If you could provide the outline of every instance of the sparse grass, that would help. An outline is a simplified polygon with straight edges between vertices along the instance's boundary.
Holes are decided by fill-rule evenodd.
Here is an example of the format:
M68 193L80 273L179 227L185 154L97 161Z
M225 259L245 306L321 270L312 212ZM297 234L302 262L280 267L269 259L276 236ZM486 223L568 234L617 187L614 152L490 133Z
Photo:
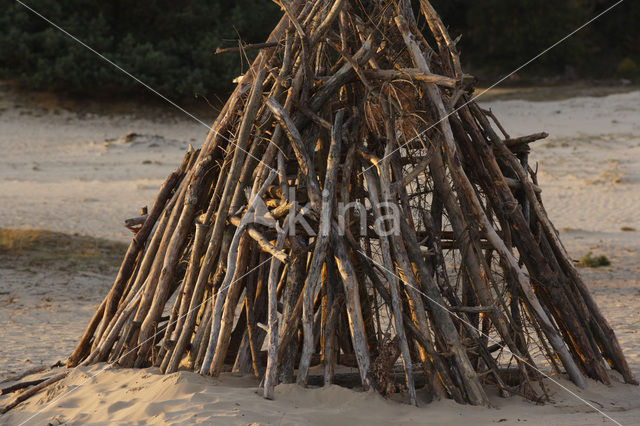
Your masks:
M609 259L604 255L594 256L593 257L592 252L589 252L583 256L580 260L578 264L580 266L585 266L593 268L597 268L603 266L609 266L611 263Z
M626 93L638 89L638 85L629 85L625 86L617 85L596 85L586 82L574 84L539 85L504 87L500 87L491 89L479 98L479 102L487 102L507 100L550 101L555 101L567 99L580 96L601 97L621 93ZM474 94L479 94L484 89L478 88Z
M10 268L27 268L36 266L74 271L79 270L107 273L118 267L127 248L126 244L92 237L68 234L44 230L0 229L0 266Z
M636 231L636 229L632 227L626 226L624 226L620 228L621 231L626 232L632 232Z

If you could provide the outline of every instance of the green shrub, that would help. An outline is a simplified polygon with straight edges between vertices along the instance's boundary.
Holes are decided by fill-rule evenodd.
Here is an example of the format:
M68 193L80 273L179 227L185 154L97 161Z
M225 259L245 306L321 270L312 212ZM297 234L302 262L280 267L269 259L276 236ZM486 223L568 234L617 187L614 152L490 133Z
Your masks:
M58 1L44 0L33 6L37 11L141 80L165 95L179 99L191 98L195 95L228 90L232 79L241 72L243 60L239 54L213 55L216 47L234 45L239 36L245 42L264 41L280 17L279 9L269 0L210 1L196 0L181 2L158 0L144 2L69 0ZM102 60L96 55L17 3L5 1L0 22L0 78L16 79L30 88L87 93L122 91L146 91L135 81Z
M432 0L432 4L441 14L453 37L462 36L459 46L463 63L469 72L488 75L491 80L509 73L563 38L591 19L603 12L613 3L601 0L593 1L559 0L552 2L544 0ZM578 77L610 78L615 75L618 64L625 57L632 58L636 63L640 63L640 27L637 23L637 18L640 14L640 1L627 2L621 3L526 66L518 74L525 77L554 76L573 69Z
M198 94L209 95L214 92L225 92L233 86L231 80L247 68L241 54L214 55L215 48L235 45L239 36L246 43L263 42L281 15L279 8L270 0L190 0L182 2L155 0L143 2L80 0L40 0L33 5L37 11L168 97L183 100ZM604 11L611 4L603 1L547 0L432 0L454 38L463 35L459 45L463 64L468 72L489 75L485 84L510 72L568 34L589 19ZM31 88L47 90L78 92L89 95L132 91L147 92L140 85L16 2L0 0L0 78L15 80ZM640 27L636 22L640 12L640 2L624 2L517 73L526 77L563 74L570 66L580 76L609 77L616 75L636 78L640 61ZM417 14L421 26L426 25L423 18ZM412 0L417 12L419 1ZM256 52L249 52L249 60Z
M596 256L592 256L592 252L589 252L581 258L579 262L579 266L585 266L595 268L603 266L609 266L611 263L609 259L604 255Z
M640 68L634 60L629 57L625 57L624 59L619 62L617 69L617 74L621 77L633 79L640 77Z

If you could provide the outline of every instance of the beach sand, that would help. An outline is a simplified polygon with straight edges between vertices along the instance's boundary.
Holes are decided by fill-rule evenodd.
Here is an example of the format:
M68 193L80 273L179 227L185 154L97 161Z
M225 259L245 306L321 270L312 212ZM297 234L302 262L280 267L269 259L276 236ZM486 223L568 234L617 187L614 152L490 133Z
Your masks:
M104 242L67 255L67 263L25 250L17 254L0 252L0 379L16 372L62 360L70 353L95 309L109 289L117 271L119 255L131 237L122 220L138 215L141 205L150 206L165 176L181 162L187 144L201 145L207 128L176 111L172 117L87 114L62 110L43 110L0 92L0 228L44 229L105 239L122 243L106 247ZM541 407L516 396L506 399L492 396L493 409L464 406L441 400L415 408L407 405L401 395L396 400L385 400L377 395L333 386L320 389L302 389L295 385L279 385L274 402L265 400L255 393L257 384L253 378L226 374L217 380L184 371L163 377L154 370L103 370L101 365L74 370L69 377L0 418L0 424L18 424L29 419L32 424L180 424L201 423L240 424L472 424L600 424L607 419L552 382L548 383L553 400ZM537 168L543 201L571 256L578 260L588 252L609 257L612 266L580 269L598 304L616 332L636 376L640 376L640 158L640 90L603 97L583 97L552 101L494 100L480 105L492 109L512 137L543 131L550 133L548 140L532 144L531 166ZM561 376L560 383L623 424L637 424L640 417L640 388L616 383L609 387L590 381L586 390L578 390ZM97 262L108 252L112 262ZM143 136L126 138L129 131ZM74 388L72 394L55 400Z

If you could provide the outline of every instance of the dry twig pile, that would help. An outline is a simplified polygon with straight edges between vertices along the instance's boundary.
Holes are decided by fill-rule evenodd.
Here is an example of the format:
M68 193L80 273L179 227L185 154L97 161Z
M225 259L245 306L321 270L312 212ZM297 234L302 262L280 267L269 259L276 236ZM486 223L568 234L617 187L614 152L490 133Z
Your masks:
M493 115L471 101L473 78L463 73L454 41L427 0L421 1L420 13L429 31L422 35L408 1L281 1L285 14L265 44L250 46L261 50L219 115L201 151L188 152L181 167L168 176L152 208L141 219L116 280L68 362L69 366L108 361L127 367L159 366L166 374L183 367L215 376L229 367L264 379L264 396L270 398L277 382L309 383L311 365L322 364L324 384L335 381L337 364L357 365L361 384L388 393L405 388L413 404L418 377L431 395L473 404L487 404L484 383L494 383L502 391L539 399L545 387L531 385L542 378L535 364L545 363L568 374L577 386L585 386L584 376L609 383L609 368L616 370L630 383L635 383L614 334L573 265L543 207L535 174L527 163L528 144L547 135L510 138ZM393 382L396 360L402 360L401 384Z

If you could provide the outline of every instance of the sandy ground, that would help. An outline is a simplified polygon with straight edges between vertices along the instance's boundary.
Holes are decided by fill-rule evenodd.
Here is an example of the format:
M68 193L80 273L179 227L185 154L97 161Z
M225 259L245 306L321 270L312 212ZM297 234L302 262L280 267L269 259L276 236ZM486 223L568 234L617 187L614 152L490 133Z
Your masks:
M101 115L55 108L42 109L17 97L13 92L0 92L0 210L0 226L7 228L40 228L100 237L115 240L128 241L131 233L122 226L124 218L137 216L141 207L152 203L164 179L180 163L189 142L198 148L208 132L202 124L183 115L177 109L174 115L153 119L153 113L146 112L144 119L138 114ZM130 131L144 136L129 140L125 137Z
M0 93L0 228L44 228L125 242L131 237L122 225L123 218L135 216L142 205L151 203L163 179L180 161L187 143L201 144L207 129L177 112L172 118L155 119L125 115L95 115L64 111L43 111ZM579 97L554 101L494 100L482 106L493 110L512 137L547 130L549 140L533 144L532 165L537 161L545 205L571 255L578 260L588 252L606 255L612 262L611 267L580 269L604 314L615 329L634 372L640 377L640 156L640 91L600 97ZM45 412L30 420L34 424L145 424L219 423L224 424L399 424L417 423L601 424L605 418L552 383L552 402L540 407L518 398L493 398L494 409L477 409L443 400L418 409L370 394L335 387L304 390L292 385L279 385L275 401L265 401L254 393L256 383L251 379L226 376L216 380L185 372L162 377L153 370L127 371L109 370L91 378L102 369L101 365L72 372L70 377L1 418L0 424L20 424L43 408ZM0 377L41 364L47 365L67 356L94 310L110 287L117 265L96 270L88 262L60 269L49 263L14 262L0 259ZM639 388L620 384L608 387L593 382L582 392L560 378L563 384L623 424L637 424L640 417L640 393ZM122 136L132 131L145 136L128 140ZM74 392L55 403L55 399L76 388Z
M0 419L0 423L15 424L26 421L32 424L89 424L93 425L134 424L180 425L184 424L281 425L355 425L466 424L575 425L596 425L605 423L606 418L590 409L558 386L550 384L550 392L554 401L543 405L536 405L517 397L506 399L491 394L492 409L460 405L448 399L426 404L423 392L417 391L421 407L414 407L398 401L386 400L377 394L360 392L333 385L315 389L303 389L295 384L282 384L276 387L275 401L269 401L256 394L256 385L254 379L223 374L219 379L207 378L191 372L180 372L165 376L152 369L121 371L104 370L102 365L75 370L62 382ZM587 390L578 393L622 424L637 424L637 417L640 412L640 389L619 384L613 389L592 381ZM577 392L571 384L563 380L561 384Z

